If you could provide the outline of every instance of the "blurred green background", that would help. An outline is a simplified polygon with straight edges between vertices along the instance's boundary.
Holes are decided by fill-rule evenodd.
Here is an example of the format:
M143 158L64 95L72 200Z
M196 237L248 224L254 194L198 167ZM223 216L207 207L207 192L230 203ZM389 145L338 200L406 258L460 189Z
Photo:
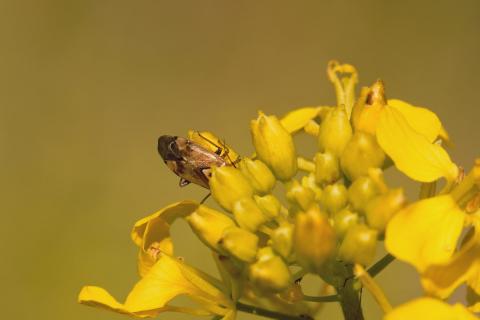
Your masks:
M359 70L361 84L368 85L380 77L386 82L388 95L431 108L440 116L457 146L451 152L455 161L468 168L480 149L479 134L476 126L480 116L478 94L480 86L480 1L189 1L53 0L11 1L1 0L0 6L0 152L2 233L0 273L2 281L1 299L3 319L122 319L126 317L78 305L76 299L82 284L102 285L122 301L136 280L136 249L128 236L134 221L172 202L183 199L201 199L206 191L193 185L180 190L177 179L160 160L156 150L157 137L163 134L184 135L189 128L214 131L244 155L252 152L248 126L258 109L280 115L297 106L334 103L334 95L325 73L327 61L333 58L354 64ZM378 278L394 305L421 294L418 278L410 267L396 262ZM181 222L173 227L177 251L190 263L214 272L208 253L191 234L187 226ZM380 311L366 292L364 306L368 319L380 319ZM333 319L340 315L338 306L327 306L323 319ZM193 319L167 313L160 319ZM245 314L238 319L254 319Z

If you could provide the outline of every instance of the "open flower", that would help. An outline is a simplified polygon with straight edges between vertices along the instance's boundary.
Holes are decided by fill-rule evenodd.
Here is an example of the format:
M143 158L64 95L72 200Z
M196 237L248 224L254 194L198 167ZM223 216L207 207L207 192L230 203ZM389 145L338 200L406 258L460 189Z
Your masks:
M414 180L425 182L431 182L443 177L451 181L455 179L458 173L456 165L452 163L448 154L443 148L434 142L439 136L446 138L446 134L437 116L432 112L424 108L416 107L400 100L393 99L387 101L384 94L384 87L382 81L378 81L368 90L364 91L364 97L359 97L359 102L355 107L356 116L353 120L357 130L375 133L379 144L385 152L393 161L398 169Z
M87 305L104 308L116 312L138 317L154 317L163 312L172 311L187 313L197 315L219 315L226 319L231 319L234 312L232 303L221 290L217 287L201 272L166 254L161 253L157 261L134 287L128 296L124 303L120 303L104 289L96 286L87 286L82 289L79 295L79 302ZM198 308L175 306L168 304L171 300L180 295L186 295L198 304Z
M79 295L79 302L88 305L105 308L113 311L139 317L153 317L162 312L175 311L199 315L217 315L222 316L226 319L232 319L235 313L233 303L224 293L221 283L209 276L189 266L183 262L173 257L173 245L170 235L170 226L178 218L186 218L198 209L198 203L191 201L182 201L170 205L149 216L142 219L135 223L131 236L133 241L139 248L138 268L141 278L131 291L124 303L120 303L109 294L105 289L94 286L87 286L82 289ZM200 306L196 308L172 306L168 303L179 295L186 295Z
M409 302L396 308L387 314L384 318L384 320L394 320L417 319L454 320L474 320L478 319L465 308L461 304L449 305L439 300L425 297L426 298L420 298Z
M445 195L426 199L416 202L400 211L391 219L386 228L385 243L387 250L399 259L407 262L415 266L419 272L423 272L429 265L443 263L449 260L455 250L458 239L462 231L465 217L465 214L458 207L453 198L449 195Z

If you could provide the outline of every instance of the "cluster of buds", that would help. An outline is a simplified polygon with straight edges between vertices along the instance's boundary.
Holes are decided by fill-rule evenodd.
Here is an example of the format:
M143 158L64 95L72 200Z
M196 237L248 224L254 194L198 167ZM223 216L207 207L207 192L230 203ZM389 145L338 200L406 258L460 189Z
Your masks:
M376 253L377 241L382 240L388 220L405 205L405 199L401 189L389 189L384 182L382 171L390 163L373 133L356 128L345 106L316 108L303 126L311 128L317 141L318 151L311 160L298 157L292 135L298 130L290 129L288 116L281 120L272 115L268 116L260 112L258 118L251 122L252 141L256 152L251 158L244 158L236 165L213 168L210 186L213 197L229 215L202 205L188 219L191 227L204 243L235 265L236 280L249 285L261 292L281 293L292 289L295 283L292 273L292 266L300 266L304 271L318 274L327 282L336 286L344 282L351 274L348 267L356 263L365 266L372 263ZM369 104L385 103L384 95L371 95ZM370 91L375 92L375 87L382 83L376 83ZM347 271L339 272L335 266Z

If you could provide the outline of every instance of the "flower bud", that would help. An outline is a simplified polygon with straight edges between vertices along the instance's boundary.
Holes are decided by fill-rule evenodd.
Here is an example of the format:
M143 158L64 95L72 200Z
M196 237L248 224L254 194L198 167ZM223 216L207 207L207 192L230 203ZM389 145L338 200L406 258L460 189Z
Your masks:
M279 294L279 298L290 304L302 301L304 298L304 296L300 282L295 281L295 282L290 285L287 289Z
M341 167L343 171L351 181L352 181L363 175L367 175L369 168L379 168L382 166L385 159L385 154L378 144L374 136L364 132L357 131L349 142L340 158Z
M272 190L275 185L276 181L274 176L266 164L259 160L252 160L248 158L243 158L239 164L239 168L245 176L252 186L257 194L267 194Z
M204 205L200 205L192 214L186 217L186 219L194 232L200 239L204 243L215 250L219 251L218 242L221 238L224 230L230 227L235 226L235 222L224 214L216 210L210 208Z
M335 214L333 218L334 224L334 228L338 237L343 238L350 227L351 227L357 224L359 218L357 214L347 209L343 209Z
M339 182L335 184L329 185L325 187L322 194L322 198L321 203L323 207L328 213L333 214L339 211L345 207L347 203L347 191L345 186Z
M319 129L318 140L319 149L321 152L328 151L339 157L342 153L346 145L352 136L352 129L344 106L338 106L330 111L322 122Z
M231 227L224 230L222 237L219 242L219 245L226 251L232 255L236 258L242 261L249 262L253 262L256 256L258 243L258 238L255 234L243 229L236 227Z
M348 199L353 209L360 212L364 212L367 205L370 200L379 193L379 191L374 181L370 177L366 176L362 176L355 180L350 186L348 190Z
M257 231L258 227L267 221L267 217L263 215L262 211L257 205L255 201L251 198L244 198L239 200L234 204L233 208L233 212L235 219L240 227L252 232Z
M265 247L260 249L257 255L257 261L249 267L249 277L253 284L257 286L260 289L270 292L279 292L286 289L290 284L290 280L291 274L286 264L279 256L275 255L270 247Z
M301 185L297 180L293 180L287 184L287 189L286 196L288 200L295 204L299 205L302 210L307 210L314 201L315 199L315 193L310 189Z
M285 223L280 226L273 231L271 238L272 248L281 256L285 259L289 257L291 253L293 244L293 224Z
M321 185L334 183L336 181L340 178L340 170L338 161L337 157L333 154L329 152L323 153L317 153L315 156L315 165L316 163L315 178L316 182Z
M281 124L279 120L274 116L267 116L261 112L256 120L251 121L251 130L253 142L258 158L268 165L278 179L282 181L288 181L297 173L297 161L294 143L291 135Z
M364 103L357 103L354 108L353 122L356 129L357 130L375 134L378 121L379 121L380 115L387 102L385 95L385 88L383 83L381 80L377 80L370 88L362 90L362 92L359 98L359 101Z
M231 166L224 166L222 167L212 167L212 176L209 183L212 195L217 202L225 209L231 212L233 208L233 204L237 201L243 198L253 196L253 189L247 180L239 170Z
M370 201L366 207L366 214L368 225L377 230L381 233L383 233L388 222L392 218L395 213L403 207L406 201L405 197L401 188L389 190L386 194L380 195L374 198Z
M313 207L306 212L297 213L294 234L294 247L297 259L300 265L304 267L306 270L315 271L315 272L319 271L322 265L334 252L336 244L335 232L333 228L330 224L326 215L322 213L316 208Z
M302 186L307 188L313 191L315 195L315 201L319 201L321 200L322 192L323 192L321 188L316 184L315 174L311 173L309 175L305 176L302 177L301 184Z
M365 266L370 264L373 260L375 256L377 237L378 232L376 230L368 228L366 225L358 224L349 228L340 247L339 254L340 258L344 260L345 262L358 263Z
M254 195L254 199L257 205L262 211L265 216L269 219L272 219L278 216L279 210L280 212L281 205L279 201L275 196L271 195L260 196Z

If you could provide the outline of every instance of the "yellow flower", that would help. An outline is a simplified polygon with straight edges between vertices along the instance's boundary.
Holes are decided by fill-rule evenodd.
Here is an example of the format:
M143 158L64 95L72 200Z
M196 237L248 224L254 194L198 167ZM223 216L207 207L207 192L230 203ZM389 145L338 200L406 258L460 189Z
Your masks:
M434 113L424 108L415 107L403 101L392 99L387 102L384 96L383 82L377 81L365 96L364 104L357 104L354 113L359 114L354 120L356 130L375 133L379 144L382 148L394 162L397 168L412 179L423 182L431 182L443 177L451 181L455 179L458 173L458 168L452 163L448 154L442 147L433 142L439 137L447 138L440 121Z
M441 301L432 298L424 297L411 301L396 308L385 315L384 320L400 320L415 319L430 320L428 319L437 320L474 320L478 319L463 306L461 304L449 305Z
M401 210L391 219L386 228L385 241L385 245L388 251L399 259L407 262L413 265L422 273L429 265L443 263L449 260L455 250L457 242L463 228L465 214L458 207L453 198L449 195L443 195L419 201Z
M426 292L443 299L451 295L455 289L463 283L467 284L469 291L467 298L473 312L480 312L480 232L476 229L467 235L467 240L459 251L446 263L429 266L421 275L422 284Z
M156 262L158 253L162 252L173 257L173 244L170 235L170 225L178 218L185 218L195 211L198 207L198 203L186 200L172 204L147 217L143 218L136 222L131 233L131 237L133 241L140 249L138 263L139 274L143 276L148 272L152 265Z
M153 317L162 312L175 311L199 315L218 315L226 319L233 319L235 313L233 303L224 293L222 286L217 280L187 265L181 261L173 257L173 245L169 230L172 223L178 218L187 218L198 210L198 203L191 201L182 201L170 205L149 216L139 220L135 223L131 235L133 241L140 249L138 262L139 272L142 278L131 291L124 303L120 303L105 290L99 287L87 286L82 289L79 295L79 302L85 304L103 308L137 317ZM201 308L196 308L172 306L168 302L180 295L186 295L199 304Z
M138 317L154 317L163 312L173 311L198 315L218 315L228 319L232 317L234 312L233 302L227 298L221 289L215 285L216 282L199 271L168 255L161 253L158 260L135 286L129 294L124 303L120 303L103 288L92 286L83 287L79 295L79 302L88 305L107 309L116 312ZM201 308L182 307L170 305L171 300L180 295L185 295L199 304Z
M387 107L382 111L376 133L378 142L382 148L393 160L397 168L411 178L418 181L425 182L431 182L443 177L450 181L454 180L457 177L458 169L456 165L452 163L448 154L442 147L436 144L432 144L428 139L435 134L428 136L418 132L400 111L394 108Z

